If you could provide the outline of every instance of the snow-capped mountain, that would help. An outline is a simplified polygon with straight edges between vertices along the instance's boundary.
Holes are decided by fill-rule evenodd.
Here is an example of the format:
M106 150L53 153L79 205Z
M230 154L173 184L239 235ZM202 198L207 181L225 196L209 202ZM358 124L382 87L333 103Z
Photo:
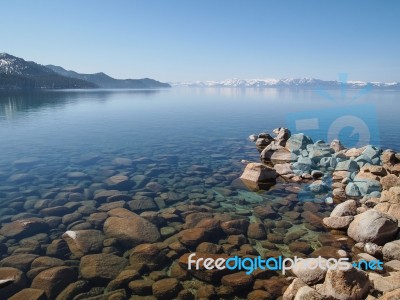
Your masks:
M170 84L173 86L200 87L236 87L245 88L249 87L254 88L327 88L339 88L343 86L343 83L338 81L328 81L312 78L298 78L276 79L271 78L267 79L240 79L234 78L220 81L204 81L182 82L171 82ZM347 81L345 84L347 88L363 88L369 86L375 88L381 88L400 89L400 83L398 82L387 83L375 82L351 81Z
M0 53L0 74L13 75L33 76L38 75L45 75L54 74L54 72L44 66L29 61L25 61L24 59L13 56L6 53Z
M94 88L97 86L90 82L78 79L69 78L58 74L45 66L32 62L4 53L0 53L0 89L58 89L81 88Z
M51 65L45 66L10 55L6 53L0 53L0 89L62 89L85 88L98 88L139 89L171 87L170 85L149 78L137 79L126 79L122 80L113 78L103 73L89 74L82 74L72 71L68 71L58 66Z

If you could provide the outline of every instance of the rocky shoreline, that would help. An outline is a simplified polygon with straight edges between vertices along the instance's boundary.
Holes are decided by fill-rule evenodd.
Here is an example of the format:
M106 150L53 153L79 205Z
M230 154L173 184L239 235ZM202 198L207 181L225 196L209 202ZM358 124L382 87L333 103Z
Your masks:
M322 219L323 225L335 235L346 235L356 242L352 247L351 254L342 250L337 250L336 257L349 257L354 261L375 261L380 258L384 263L384 270L367 272L352 267L347 271L321 269L309 270L300 264L293 272L296 277L285 292L282 299L400 299L400 236L399 232L400 208L400 154L390 150L383 151L371 145L360 148L346 149L338 139L327 144L323 141L313 142L311 138L302 134L291 134L287 128L278 128L273 131L277 137L273 138L267 133L249 136L250 140L254 141L259 152L262 163L248 163L241 178L250 186L254 188L276 181L278 177L297 182L305 181L309 183L307 189L314 193L327 194L325 202L337 204L329 216Z
M398 228L400 213L400 155L392 151L384 151L372 146L347 150L338 140L328 145L321 141L314 142L302 134L291 134L288 129L279 128L274 131L275 137L265 133L250 136L260 153L261 162L247 163L241 178L227 167L219 167L218 172L209 177L210 167L205 164L187 166L187 177L162 173L170 165L177 165L177 156L164 156L157 162L146 158L134 159L119 156L104 164L96 154L80 158L66 176L68 184L57 188L28 171L41 161L35 158L23 158L15 161L10 174L0 172L0 177L10 185L0 188L0 299L163 299L396 299L400 294L400 246ZM218 259L239 256L245 258L286 256L335 258L348 257L354 261L380 259L384 261L384 271L366 272L353 268L347 271L305 270L298 265L288 277L271 270L257 270L248 276L244 271L207 270L202 263L199 270L190 267L188 257L195 252L197 257ZM225 159L218 154L211 154L213 159ZM243 192L246 187L256 192ZM166 184L174 181L174 189Z

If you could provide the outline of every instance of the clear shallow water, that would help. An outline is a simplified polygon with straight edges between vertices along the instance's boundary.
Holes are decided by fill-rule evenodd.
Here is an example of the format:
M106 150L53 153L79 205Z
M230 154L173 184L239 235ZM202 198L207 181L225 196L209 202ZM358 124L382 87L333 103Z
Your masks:
M315 116L319 118L320 129L313 131L315 135L326 136L331 121L343 116L354 115L362 117L367 124L376 129L368 142L400 151L398 112L400 92L391 91L373 91L355 100L351 100L359 91L347 91L347 96L343 101L341 91L328 91L337 101L331 101L312 90L238 89L213 89L175 88L155 91L52 91L29 93L0 93L0 223L8 223L16 219L33 216L43 217L41 210L44 206L35 206L37 200L45 198L55 199L54 205L63 205L63 192L73 190L70 186L78 186L85 199L93 199L94 190L102 188L101 184L111 175L124 174L132 178L138 175L145 175L147 182L157 182L163 189L151 196L159 204L171 205L169 201L162 202L164 192L173 192L178 194L179 203L204 204L219 213L228 213L235 217L246 216L251 222L255 220L251 210L258 205L271 205L281 216L271 224L264 221L270 233L278 234L271 240L279 246L273 247L257 242L253 246L261 253L293 255L298 250L287 246L294 240L307 241L314 249L332 244L332 238L325 238L323 243L319 237L324 230L315 226L312 217L307 221L303 215L295 220L291 211L312 211L324 217L332 208L322 203L324 199L313 199L315 203L304 205L300 203L289 205L284 199L292 201L295 197L285 189L286 185L279 184L267 193L254 193L238 187L235 180L239 177L243 168L242 159L258 161L258 154L253 143L247 140L248 134L266 131L294 122L294 118ZM51 239L60 238L63 232L85 222L89 216L84 215L80 222L63 224L52 230ZM18 166L12 163L26 157L39 158L36 162L28 166ZM116 166L113 160L119 157L128 158L134 161L133 166ZM356 140L348 136L352 131L345 127L340 137L347 146ZM18 240L6 240L9 255L20 246ZM126 192L130 196L149 190L138 184ZM71 172L83 172L82 176L73 176ZM281 240L291 234L293 239ZM96 158L90 162L86 161L88 157ZM14 175L28 175L20 179ZM287 221L289 225L278 221Z

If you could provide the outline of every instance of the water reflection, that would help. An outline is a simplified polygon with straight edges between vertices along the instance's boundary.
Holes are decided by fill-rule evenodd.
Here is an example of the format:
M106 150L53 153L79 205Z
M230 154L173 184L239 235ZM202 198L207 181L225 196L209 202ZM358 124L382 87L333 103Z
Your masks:
M108 101L113 95L118 94L124 96L145 97L149 97L160 92L160 90L105 90L63 90L41 91L0 91L0 117L9 120L17 116L19 112L24 112L24 113L37 111L42 108L51 109L59 109L69 104L73 104L83 99L87 101L100 103Z

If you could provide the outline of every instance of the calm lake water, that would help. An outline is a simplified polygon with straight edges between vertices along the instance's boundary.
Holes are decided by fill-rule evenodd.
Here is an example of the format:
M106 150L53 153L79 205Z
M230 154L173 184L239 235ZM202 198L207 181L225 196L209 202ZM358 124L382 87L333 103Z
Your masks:
M367 125L371 124L373 135L370 142L388 148L400 150L399 128L398 115L400 91L373 91L352 100L360 91L348 91L343 101L341 91L335 90L327 91L334 100L320 94L313 90L241 89L230 88L220 89L173 88L164 90L146 91L52 91L36 93L16 94L0 93L0 162L5 164L24 156L39 156L47 161L48 167L60 165L59 158L65 160L79 153L95 152L101 153L130 151L139 155L149 156L159 154L175 153L179 148L205 154L213 149L199 151L199 145L207 148L207 144L219 144L220 151L213 154L225 154L224 145L227 140L237 140L244 147L251 145L246 139L249 134L272 129L281 126L292 125L294 120L299 115L290 115L295 113L309 117L313 115L320 118L320 130L315 130L310 133L314 139L318 135L327 136L329 125L322 122L333 112L335 118L349 114L358 116L363 113L364 107L374 108L362 116ZM353 144L343 135L344 144ZM192 154L193 162L200 159Z
M311 221L306 227L299 212L310 210L324 217L332 210L321 198L316 207L297 203L289 209L281 198L289 195L281 186L264 194L250 192L235 184L244 167L240 160L258 161L258 154L254 144L246 139L251 134L288 126L295 132L297 126L311 130L306 132L315 140L328 138L330 134L337 132L345 146L369 143L400 151L399 91L373 91L359 96L359 90L350 90L344 94L339 90L329 90L323 95L313 90L300 90L213 88L173 88L163 90L99 90L49 91L26 93L12 93L0 92L0 223L4 224L27 217L45 217L45 209L66 204L70 193L78 192L80 196L74 195L74 199L92 200L96 191L107 187L103 184L111 175L124 174L134 181L135 185L123 192L133 198L138 191L149 200L158 203L144 209L154 210L178 203L204 204L219 213L228 213L235 217L246 216L253 222L252 207L264 203L271 205L273 199L279 201L271 206L281 214L278 219L287 223L268 224L274 234L276 246L268 250L269 244L254 244L259 253L278 250L287 256L298 251L308 253L324 245L318 237L325 230ZM79 204L68 207L69 211L79 210L81 218L59 224L53 220L54 226L48 236L37 236L37 240L45 246L69 229L98 228L91 224L89 215L101 205L87 200L83 205L92 209L79 209ZM9 251L0 255L0 259L12 254L21 245L18 239L3 239ZM294 240L305 241L305 245L313 245L311 250L303 250L287 246ZM172 233L179 231L183 223L171 222ZM116 163L115 158L130 158L131 163ZM30 249L27 253L41 250ZM289 197L290 202L298 196ZM58 215L55 209L51 213Z

